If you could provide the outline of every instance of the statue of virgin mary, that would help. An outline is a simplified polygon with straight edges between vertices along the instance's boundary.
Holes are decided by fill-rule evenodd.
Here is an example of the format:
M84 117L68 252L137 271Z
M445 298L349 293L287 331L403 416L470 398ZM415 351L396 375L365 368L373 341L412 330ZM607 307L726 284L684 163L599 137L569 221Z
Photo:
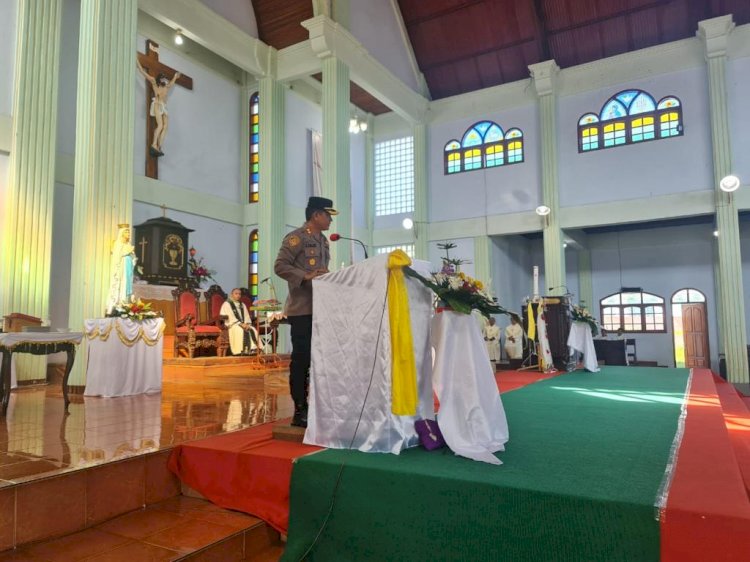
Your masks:
M137 260L134 250L134 246L130 243L130 224L119 224L117 238L114 243L111 254L111 284L105 312L110 315L114 308L123 302L130 302L133 291L133 275Z

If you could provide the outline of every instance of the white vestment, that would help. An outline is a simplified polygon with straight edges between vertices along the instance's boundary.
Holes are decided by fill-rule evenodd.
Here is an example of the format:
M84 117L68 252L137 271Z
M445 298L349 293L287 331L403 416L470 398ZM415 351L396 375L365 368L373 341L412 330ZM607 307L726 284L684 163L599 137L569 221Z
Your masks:
M507 354L510 359L521 359L523 354L523 328L518 324L511 324L505 328L505 335L506 341L504 346ZM512 337L514 341L510 341Z
M121 304L130 302L133 291L133 281L134 269L138 261L135 255L133 246L128 242L122 240L122 231L128 229L120 229L117 240L114 244L111 254L111 277L110 288L106 306L106 314L110 313L112 309Z
M483 334L490 360L493 362L500 362L500 326L487 324L483 330Z
M251 324L251 316L245 304L240 301L234 303L236 308L237 314L228 300L222 304L220 311L220 315L228 317L226 324L228 328L229 342L231 353L237 355L245 351L244 344L245 331L240 324L242 323ZM249 351L256 348L256 344L258 337L257 331L254 327L250 326L249 331L253 334L250 338Z

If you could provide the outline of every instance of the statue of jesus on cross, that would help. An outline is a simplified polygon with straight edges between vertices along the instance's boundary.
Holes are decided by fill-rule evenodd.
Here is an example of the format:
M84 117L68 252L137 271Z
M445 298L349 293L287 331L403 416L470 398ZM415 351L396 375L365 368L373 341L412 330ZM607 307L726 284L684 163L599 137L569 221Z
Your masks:
M158 157L164 155L161 148L168 129L168 115L166 103L169 92L181 75L181 72L175 72L171 80L163 73L159 73L156 78L149 75L143 68L140 62L136 59L137 68L139 72L152 86L154 97L152 97L149 114L156 119L156 127L153 133L153 137L149 152L151 156Z

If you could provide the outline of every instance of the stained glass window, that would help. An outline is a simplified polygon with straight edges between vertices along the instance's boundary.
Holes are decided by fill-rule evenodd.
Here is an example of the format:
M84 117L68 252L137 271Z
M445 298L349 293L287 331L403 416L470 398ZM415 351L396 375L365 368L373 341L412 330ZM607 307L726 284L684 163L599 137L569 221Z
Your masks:
M250 98L250 174L249 197L249 202L253 203L259 201L259 95L256 91Z
M632 89L620 92L611 97L603 106L598 115L594 113L586 113L578 120L578 134L579 152L588 152L600 149L682 135L683 133L681 103L675 96L667 96L657 103L651 95L645 91Z
M253 302L258 298L258 266L259 244L259 239L258 230L256 229L251 232L249 239L248 287L250 291Z
M618 331L642 333L651 332L665 332L664 305L664 298L645 292L624 292L610 295L600 300L600 308L603 328L608 331Z
M460 141L451 139L444 147L444 174L448 174L485 168L490 168L517 163L524 162L523 143L523 134L520 129L514 128L505 133L499 125L490 121L480 121L467 129Z

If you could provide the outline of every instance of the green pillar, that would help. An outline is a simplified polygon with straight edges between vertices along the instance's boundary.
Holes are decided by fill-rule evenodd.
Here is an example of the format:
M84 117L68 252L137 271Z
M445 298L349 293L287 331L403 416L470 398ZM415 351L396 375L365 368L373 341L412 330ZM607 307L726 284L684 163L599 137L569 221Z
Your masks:
M70 328L81 331L84 319L101 317L104 313L111 278L110 251L119 223L131 223L133 192L133 149L137 0L82 0L80 23L75 164L70 310ZM84 384L85 346L81 346L70 384Z
M3 287L3 300L0 304L3 314L18 312L35 316L49 322L49 302L56 143L60 29L62 0L19 0L17 22L15 83L12 135L2 250L0 281ZM46 358L23 356L17 359L17 375L19 380L46 379Z
M550 213L543 218L544 262L545 283L547 287L556 287L550 294L562 294L566 291L563 287L566 283L565 261L562 231L559 225L559 202L558 185L556 107L555 82L559 67L551 60L529 66L538 98L542 173L542 204L550 208Z
M323 89L322 109L323 117L323 196L333 200L335 206L340 212L332 224L331 231L351 238L352 233L350 170L350 142L348 129L350 116L349 101L349 68L335 57L329 56L322 59ZM351 262L351 246L348 240L331 244L331 270L338 269L342 263L348 266Z
M367 232L367 239L364 241L370 250L367 254L374 254L373 242L374 222L375 207L374 202L374 178L375 168L374 155L375 151L374 130L374 119L372 114L367 114L367 123L368 127L365 133L365 216Z
M488 290L493 291L491 284L491 279L493 274L492 243L490 236L478 236L474 238L474 276L487 286Z
M727 106L726 66L729 35L734 27L731 15L700 21L698 34L704 42L707 64L713 155L717 229L719 233L717 240L718 260L719 305L721 310L723 351L726 358L728 379L734 383L749 383L750 379L748 368L744 294L737 205L731 194L722 192L719 188L719 183L722 178L732 173L730 134Z
M414 170L414 187L415 257L419 259L427 260L429 248L428 199L428 145L427 126L423 123L413 124Z
M283 85L275 79L275 63L270 75L259 79L259 101L260 141L259 153L260 163L258 215L259 229L259 276L260 280L273 275L273 265L285 233L285 93ZM273 278L278 298L283 299L282 291L286 292L286 283L279 278ZM271 58L275 61L276 55L275 49ZM270 298L270 294L265 294L260 298ZM267 289L260 288L261 293Z
M587 308L593 315L598 316L598 306L595 306L593 292L591 258L591 254L590 250L580 250L578 253L578 268L579 290L579 303Z

